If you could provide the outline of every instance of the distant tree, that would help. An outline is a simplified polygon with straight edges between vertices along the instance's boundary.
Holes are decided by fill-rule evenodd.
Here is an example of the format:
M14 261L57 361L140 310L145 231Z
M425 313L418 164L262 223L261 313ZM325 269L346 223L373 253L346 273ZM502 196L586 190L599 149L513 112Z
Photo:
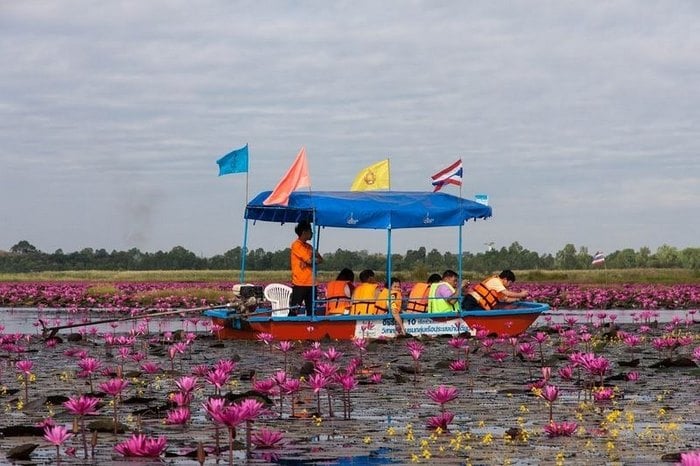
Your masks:
M680 253L680 258L683 268L694 270L700 270L700 248L684 248Z
M579 263L576 256L576 247L572 244L566 244L563 249L556 253L555 260L555 265L557 269L569 270L578 268Z
M10 252L14 254L18 254L23 255L41 253L36 247L25 240L22 240L10 248Z
M680 267L681 263L677 248L664 244L658 248L655 255L657 262L657 267L668 268Z

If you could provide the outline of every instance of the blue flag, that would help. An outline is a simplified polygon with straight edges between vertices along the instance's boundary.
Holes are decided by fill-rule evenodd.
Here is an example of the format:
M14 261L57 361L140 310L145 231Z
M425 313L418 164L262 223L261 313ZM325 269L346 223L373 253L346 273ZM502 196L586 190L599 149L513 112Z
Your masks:
M235 173L244 173L248 172L248 146L247 143L244 147L233 151L220 158L217 162L219 166L219 176Z

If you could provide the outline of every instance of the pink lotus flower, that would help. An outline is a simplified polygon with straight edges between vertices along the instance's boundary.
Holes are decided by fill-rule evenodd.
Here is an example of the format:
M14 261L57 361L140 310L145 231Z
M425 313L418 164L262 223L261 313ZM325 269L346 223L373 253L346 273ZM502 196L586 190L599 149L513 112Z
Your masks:
M61 425L57 425L55 426L48 426L44 427L44 438L50 443L56 446L61 446L64 442L72 437L67 428Z
M546 432L549 437L553 437L564 436L568 437L574 434L578 427L578 424L574 422L566 422L556 423L552 421L544 427L544 431Z
M165 424L176 425L186 425L192 415L189 408L181 406L169 411L165 420Z
M257 334L256 339L261 342L262 342L267 345L268 345L274 340L274 336L272 334L264 332L262 332Z
M448 386L441 385L434 389L428 389L425 394L433 401L439 404L442 410L444 411L444 405L449 402L455 400L459 395L459 391L457 388Z
M553 403L557 399L559 394L559 390L556 386L552 385L547 385L541 390L541 394L540 396L548 402Z
M180 391L186 394L190 394L197 388L198 378L193 376L182 376L174 382Z
M223 370L219 369L214 370L210 371L206 374L205 379L211 384L215 386L217 394L221 388L227 383L230 377L228 373Z
M169 400L177 406L188 406L191 401L191 395L181 392L176 392L169 395Z
M113 378L109 380L100 384L99 385L99 389L108 394L114 397L120 395L123 390L128 386L128 381L124 379L118 378Z
M276 393L276 389L277 385L275 381L271 379L265 379L261 380L256 380L253 384L253 390L269 395Z
M276 349L278 349L284 353L286 353L292 350L294 346L293 342L287 341L280 341L278 345L275 346Z
M146 362L141 365L141 369L147 374L153 374L158 373L161 369L159 365L158 367L158 364L151 362Z
M33 362L30 360L21 360L16 362L15 366L19 372L21 372L26 375L30 374L33 367Z
M341 386L344 390L348 392L355 389L358 384L357 380L354 376L350 374L346 374L346 375L341 376L339 381Z
M328 379L321 374L317 373L311 375L308 380L309 387L313 389L314 393L319 393L322 389L326 387L328 383Z
M367 347L368 341L366 338L355 338L351 341L353 341L353 345L361 351L366 351Z
M73 397L69 397L69 400L62 404L72 413L78 416L84 416L90 414L94 414L96 407L99 403L99 399L93 397L80 395L78 398Z
M430 429L435 430L439 429L443 431L448 431L448 425L452 422L454 418L454 414L448 411L445 411L435 416L428 418L427 423L427 427Z
M695 451L681 453L680 464L682 466L700 466L700 449Z
M237 365L235 361L228 359L220 359L214 364L214 368L222 371L230 375L235 369Z
M94 358L90 357L86 357L81 359L77 362L78 367L82 370L79 376L83 377L92 374L96 372L100 369L101 365L100 361Z
M507 353L503 351L494 351L490 353L489 352L489 357L493 359L495 361L499 363L503 363L508 357L508 353Z
M127 457L145 457L152 458L159 457L163 452L167 445L167 441L166 437L150 438L142 434L134 434L131 438L115 446L114 448L120 455Z
M560 377L565 380L571 380L573 377L573 367L568 365L560 368L558 371Z
M337 365L326 363L318 363L315 367L315 372L321 375L326 378L332 378L336 374L339 369Z
M534 359L535 357L535 349L531 343L523 343L519 345L518 349L521 354L527 359Z
M314 362L317 361L323 357L323 351L318 348L311 348L304 351L303 350L302 356L305 360Z
M462 359L451 361L449 367L453 372L460 372L467 371L469 366L468 365L467 361Z
M638 381L639 377L639 372L635 371L631 371L626 374L626 377L627 381L634 382Z
M448 344L457 350L459 350L466 346L466 340L462 337L452 337L448 342Z
M287 394L293 394L298 392L301 388L301 383L299 379L287 379L281 387L283 391Z
M284 438L283 432L271 430L263 427L258 431L252 434L251 438L251 442L258 448L263 449L275 448Z
M695 348L692 354L692 359L696 361L696 363L700 364L700 346Z
M609 387L602 387L593 391L593 395L594 401L599 402L603 402L611 400L614 396L614 392L613 388Z
M551 375L551 367L545 366L543 367L541 367L541 371L543 379L546 381L547 381L550 379Z
M329 360L329 361L334 362L340 358L341 356L342 358L343 353L336 350L335 347L329 347L329 349L325 352L324 353L324 357Z
M642 341L641 337L638 335L632 334L628 334L624 336L623 340L624 344L630 347L635 347L639 345Z
M374 372L376 373L372 373L370 377L370 381L375 384L381 383L382 379L382 373L378 372Z

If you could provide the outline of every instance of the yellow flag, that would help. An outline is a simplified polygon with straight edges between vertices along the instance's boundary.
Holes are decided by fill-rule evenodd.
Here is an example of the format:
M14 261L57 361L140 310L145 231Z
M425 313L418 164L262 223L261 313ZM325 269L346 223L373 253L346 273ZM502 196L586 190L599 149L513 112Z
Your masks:
M350 189L352 191L386 190L390 189L390 170L389 159L387 159L369 166L361 170L353 182Z

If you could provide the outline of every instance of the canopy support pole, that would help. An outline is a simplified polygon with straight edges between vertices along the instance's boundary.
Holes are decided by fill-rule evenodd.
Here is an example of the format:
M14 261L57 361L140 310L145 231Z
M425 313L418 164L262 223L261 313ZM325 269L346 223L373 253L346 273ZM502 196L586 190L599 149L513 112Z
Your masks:
M318 249L320 238L320 227L315 222L315 213L314 211L312 220L316 231L313 236L312 245L312 317L312 321L316 320L316 295L317 263L316 256Z
M243 245L241 251L241 267L239 281L242 285L245 281L245 269L247 250L248 226L249 221L247 218L244 224L244 228Z
M462 294L462 277L463 269L462 271L463 263L463 252L462 254L463 243L462 239L463 237L462 232L463 226L461 223L458 228L458 275L459 297L460 308L461 310Z

